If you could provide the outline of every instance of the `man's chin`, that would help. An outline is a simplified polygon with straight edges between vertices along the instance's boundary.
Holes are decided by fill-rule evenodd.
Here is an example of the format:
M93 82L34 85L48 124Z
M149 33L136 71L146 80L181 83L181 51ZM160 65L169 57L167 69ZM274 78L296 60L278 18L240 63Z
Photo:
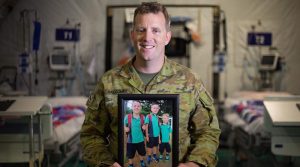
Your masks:
M145 61L151 61L152 60L152 56L148 55L141 55L140 58Z

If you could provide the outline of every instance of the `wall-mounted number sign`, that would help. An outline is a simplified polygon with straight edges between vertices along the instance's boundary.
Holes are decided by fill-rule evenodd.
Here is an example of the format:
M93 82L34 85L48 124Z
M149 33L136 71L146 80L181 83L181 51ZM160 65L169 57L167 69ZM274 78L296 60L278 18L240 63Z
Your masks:
M56 40L59 41L70 41L74 42L79 41L80 37L80 30L78 29L71 29L61 28L57 28L56 31Z
M272 33L268 32L251 32L247 34L248 45L268 46L271 46L272 44Z

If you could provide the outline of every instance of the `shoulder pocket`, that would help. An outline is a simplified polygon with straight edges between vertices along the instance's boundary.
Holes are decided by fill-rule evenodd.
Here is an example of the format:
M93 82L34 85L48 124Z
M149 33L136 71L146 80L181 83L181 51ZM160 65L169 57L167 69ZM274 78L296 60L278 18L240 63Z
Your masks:
M214 112L213 99L209 94L207 91L203 91L201 92L200 93L200 97L199 97L202 104L205 109L207 110L209 118L209 124L211 124L213 119L212 111L213 112Z
M200 97L199 97L201 102L204 106L205 107L211 107L213 104L213 99L209 94L207 91L201 91L200 93Z
M100 96L95 94L94 92L93 94L91 94L87 101L86 106L87 104L87 107L93 110L97 110L99 107L99 103L100 105L101 100Z

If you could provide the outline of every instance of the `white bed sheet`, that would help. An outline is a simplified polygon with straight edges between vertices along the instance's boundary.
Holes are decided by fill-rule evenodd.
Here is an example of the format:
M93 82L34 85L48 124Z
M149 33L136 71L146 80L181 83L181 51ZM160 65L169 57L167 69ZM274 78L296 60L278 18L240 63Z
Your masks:
M53 134L51 137L44 141L45 147L46 148L52 148L53 145L57 145L63 144L66 142L80 131L82 124L84 120L84 115L69 120L63 124L58 126L53 129ZM76 105L85 107L86 105L87 97L81 96L73 96L71 97L61 97L49 98L47 102L53 107L64 105Z
M230 97L228 97L225 101L225 105L226 111L224 117L225 121L229 123L233 128L240 127L250 134L254 134L259 133L263 136L268 134L265 134L263 117L260 117L256 119L252 122L248 124L245 120L241 118L239 114L235 112L233 112L231 107L234 105L240 104L242 102L248 100L262 100L266 97L271 96L290 96L290 94L285 92L270 92L244 91L240 91L235 93Z

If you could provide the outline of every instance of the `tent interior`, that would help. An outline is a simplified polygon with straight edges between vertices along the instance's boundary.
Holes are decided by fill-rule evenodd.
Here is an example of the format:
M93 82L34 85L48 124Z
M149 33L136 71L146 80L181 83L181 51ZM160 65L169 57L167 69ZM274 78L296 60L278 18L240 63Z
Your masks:
M19 128L4 126L15 122L10 115L0 112L0 139L1 150L0 167L29 165L23 159L37 158L28 166L87 166L82 158L79 137L88 98L105 72L113 68L124 64L135 55L130 36L134 7L145 1L135 0L35 0L0 0L0 101L13 97L17 99L23 97L38 97L45 98L39 110L45 113L38 118L32 118L32 125L40 124L47 133L40 135L33 129L30 137ZM282 131L265 131L269 126L265 120L272 109L268 108L269 103L276 102L280 103L291 100L299 105L300 83L299 70L300 56L300 24L298 20L300 15L300 0L243 0L191 0L187 1L175 0L157 0L166 7L171 17L172 40L166 48L167 57L190 68L199 75L208 92L213 96L218 115L221 131L220 144L217 154L219 160L217 166L300 166L299 150L300 144L299 121L292 125L274 126L278 128L287 128L292 137L285 140L292 142L286 148L272 143L280 139L268 135ZM52 123L54 116L61 108L70 109L67 105L71 104L76 114L69 121ZM297 106L292 108L286 107L282 108L286 114ZM17 122L30 127L25 120ZM23 136L14 133L19 131ZM27 144L32 139L34 143ZM38 138L42 141L34 142ZM280 99L285 96L289 99ZM35 153L34 148L39 150Z

